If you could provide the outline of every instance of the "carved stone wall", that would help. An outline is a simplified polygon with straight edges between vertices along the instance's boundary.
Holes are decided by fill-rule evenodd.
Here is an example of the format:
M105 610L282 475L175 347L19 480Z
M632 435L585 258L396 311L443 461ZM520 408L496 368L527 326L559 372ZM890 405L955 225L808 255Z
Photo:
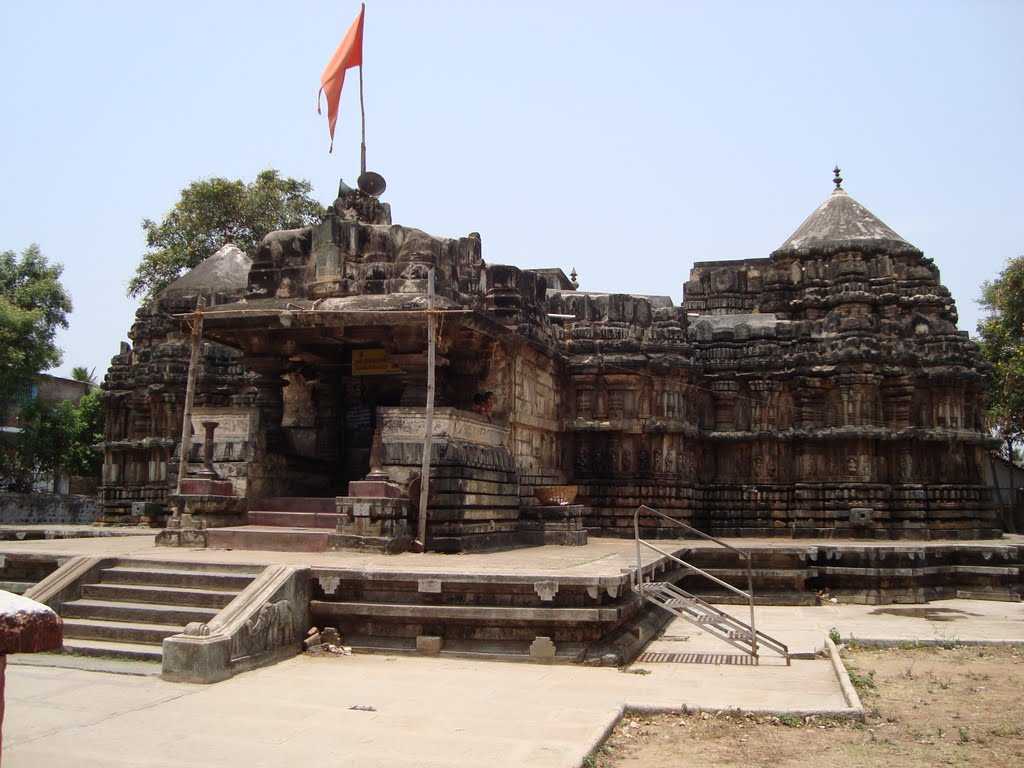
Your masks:
M437 305L462 319L442 322L438 341L437 402L492 425L502 444L488 445L454 432L434 445L438 498L430 501L439 539L455 550L471 539L494 543L516 532L519 506L538 484L577 483L591 532L630 535L633 510L646 502L714 533L738 535L984 536L997 529L982 466L991 443L982 415L988 371L969 335L958 330L955 304L931 261L839 189L770 258L699 262L692 269L680 307L667 297L580 291L559 272L484 263L479 234L451 240L392 223L389 207L360 193L344 189L320 226L268 234L253 258L234 326L219 326L247 351L244 358L218 345L206 344L198 404L208 407L251 406L259 412L266 457L253 471L286 476L299 470L271 466L275 449L322 464L320 471L338 471L340 428L351 444L359 410L384 405L422 409L426 391L424 326L388 322L389 315L424 308L427 271L435 268ZM194 307L195 294L141 309L132 333L137 345L116 357L107 378L109 430L103 494L112 518L134 499L159 501L171 478L186 363L186 341L171 314ZM385 443L386 462L399 480L412 480L421 460L412 434ZM351 350L372 348L399 373L385 385L358 377ZM349 476L365 470L372 420L366 418L360 445L346 447ZM677 533L653 519L643 521L650 536ZM268 327L244 319L263 307L274 320ZM351 314L343 320L320 319L332 312Z

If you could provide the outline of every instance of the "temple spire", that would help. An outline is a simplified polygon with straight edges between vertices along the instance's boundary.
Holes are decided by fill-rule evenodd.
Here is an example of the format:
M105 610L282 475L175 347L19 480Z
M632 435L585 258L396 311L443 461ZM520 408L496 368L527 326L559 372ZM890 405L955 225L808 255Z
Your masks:
M840 167L836 164L833 170L834 176L833 182L835 185L837 191L842 189L842 185L843 179L840 173Z

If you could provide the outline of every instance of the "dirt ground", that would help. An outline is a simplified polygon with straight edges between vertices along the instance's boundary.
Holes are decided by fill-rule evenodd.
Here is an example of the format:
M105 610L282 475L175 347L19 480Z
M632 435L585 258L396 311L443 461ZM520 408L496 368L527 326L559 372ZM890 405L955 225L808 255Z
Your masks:
M864 723L785 717L781 718L707 714L654 716L626 716L597 754L585 764L594 768L694 768L832 766L883 766L887 768L922 768L941 765L995 768L1024 766L1024 648L963 646L953 648L845 649L843 657L868 713Z

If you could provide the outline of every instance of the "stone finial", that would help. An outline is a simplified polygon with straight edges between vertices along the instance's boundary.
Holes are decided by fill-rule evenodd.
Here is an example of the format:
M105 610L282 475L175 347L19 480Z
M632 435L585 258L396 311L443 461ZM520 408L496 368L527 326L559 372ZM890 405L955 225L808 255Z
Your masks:
M575 268L573 268L570 274L571 281L574 288L578 288L579 284L578 279L578 274Z
M842 189L842 184L843 180L839 166L836 164L833 170L834 176L833 183L835 184L836 190Z

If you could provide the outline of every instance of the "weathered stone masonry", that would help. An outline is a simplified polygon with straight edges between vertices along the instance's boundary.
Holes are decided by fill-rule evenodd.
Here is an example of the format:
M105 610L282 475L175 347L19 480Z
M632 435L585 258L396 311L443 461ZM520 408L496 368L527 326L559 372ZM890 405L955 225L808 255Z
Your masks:
M695 263L679 307L667 297L582 292L559 270L528 270L484 263L479 235L453 240L392 224L387 204L345 188L320 226L270 234L248 264L239 252L230 270L221 251L140 311L131 335L136 346L115 357L105 383L109 428L102 500L107 521L155 514L156 507L131 508L131 501L164 503L180 424L187 351L175 312L188 311L202 292L212 306L197 404L222 415L253 413L248 439L215 438L217 465L244 497L344 494L345 484L367 473L373 433L402 408L423 409L425 391L424 299L427 270L433 266L442 317L438 348L438 407L448 408L462 433L435 435L430 533L437 548L451 550L514 543L522 529L520 510L535 485L578 483L585 524L593 534L632 535L632 511L645 502L719 535L989 536L998 531L981 465L990 443L982 408L986 369L967 334L958 331L955 305L934 264L838 187L769 258ZM422 450L413 438L384 438L385 470L397 482L414 482ZM647 535L671 535L653 520L643 520ZM367 354L384 367L367 373Z

